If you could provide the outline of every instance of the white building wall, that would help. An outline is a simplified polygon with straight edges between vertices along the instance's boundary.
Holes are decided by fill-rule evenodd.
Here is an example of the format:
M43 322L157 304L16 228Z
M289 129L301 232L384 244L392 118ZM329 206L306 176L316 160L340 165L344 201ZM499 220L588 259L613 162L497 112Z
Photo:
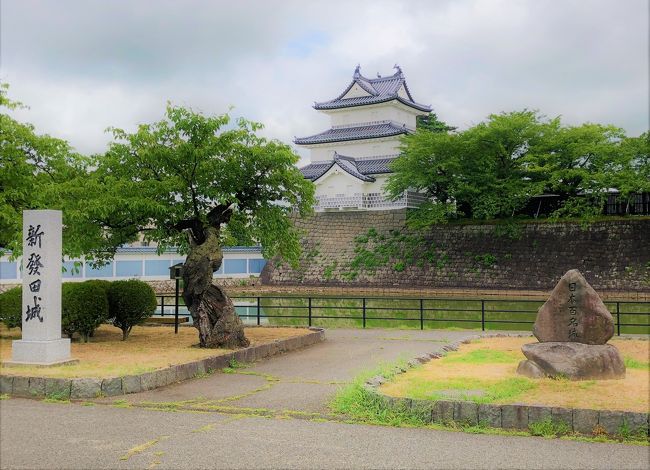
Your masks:
M343 99L359 97L370 96L371 94L362 88L357 84L355 83L352 87L342 98Z
M421 113L408 107L396 104L393 102L370 106L363 106L336 110L324 111L331 116L331 126L345 126L369 122L390 120L400 124L405 124L410 128L414 129L416 126L416 116Z
M356 158L365 157L373 157L389 155L394 155L399 154L400 136L397 136L388 138L358 141L354 141L326 144L322 144L311 147L311 162L324 161L332 160L335 151L342 155Z
M382 183L372 182L364 182L346 172L335 164L328 172L316 181L315 196L333 197L357 194L366 194L370 192L381 191Z

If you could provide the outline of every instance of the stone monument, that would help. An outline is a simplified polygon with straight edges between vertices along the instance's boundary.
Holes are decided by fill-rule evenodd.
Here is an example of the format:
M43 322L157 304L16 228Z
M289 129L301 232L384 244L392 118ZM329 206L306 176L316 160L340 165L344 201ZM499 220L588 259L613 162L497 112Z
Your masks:
M23 212L22 303L22 338L12 342L12 360L6 365L19 364L52 365L75 362L70 356L70 340L61 338L61 281L62 239L62 212L54 210L28 210Z
M522 351L527 359L519 363L517 373L533 378L549 377L564 377L574 380L601 379L619 379L625 377L625 365L619 352L613 345L605 344L614 335L614 322L612 316L598 295L578 270L570 270L560 280L545 303L539 308L533 329L533 333L539 342L522 345Z

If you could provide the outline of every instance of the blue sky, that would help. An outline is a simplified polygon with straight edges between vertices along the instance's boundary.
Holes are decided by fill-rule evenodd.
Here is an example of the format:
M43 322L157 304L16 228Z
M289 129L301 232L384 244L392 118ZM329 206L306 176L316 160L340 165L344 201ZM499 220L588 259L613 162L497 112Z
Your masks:
M313 102L334 98L349 82L357 62L365 75L390 74L395 63L401 64L415 99L432 106L440 118L462 129L479 122L491 113L528 108L537 109L549 116L561 115L567 123L598 122L619 125L635 136L648 129L648 3L644 0L554 0L354 1L231 1L57 0L3 0L0 4L0 79L11 84L11 96L31 107L17 113L19 119L34 123L38 131L65 138L82 153L103 152L110 137L103 131L110 126L132 129L139 123L161 119L167 100L208 113L221 114L234 105L232 114L263 122L265 135L290 143L295 135L310 135L327 128L328 119L311 108Z

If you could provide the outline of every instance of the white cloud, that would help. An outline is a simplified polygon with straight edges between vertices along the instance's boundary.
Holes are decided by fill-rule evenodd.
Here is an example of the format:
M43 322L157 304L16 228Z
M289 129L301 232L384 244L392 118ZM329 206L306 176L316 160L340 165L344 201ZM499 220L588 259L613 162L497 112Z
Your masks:
M32 107L18 114L20 119L34 123L38 130L67 139L82 152L102 152L110 137L103 130L109 126L133 129L137 123L161 119L167 99L209 113L223 113L233 104L235 114L265 123L265 135L290 143L293 137L322 131L329 121L310 107L314 101L332 98L347 85L357 62L367 75L392 73L393 63L401 64L416 100L432 105L442 119L462 128L482 120L489 113L533 107L550 116L562 115L569 124L590 121L617 124L634 136L648 129L648 14L645 0L571 0L559 2L550 0L373 1L268 2L264 1L223 2L119 1L30 1L4 0L1 5L1 79L11 84L10 95Z

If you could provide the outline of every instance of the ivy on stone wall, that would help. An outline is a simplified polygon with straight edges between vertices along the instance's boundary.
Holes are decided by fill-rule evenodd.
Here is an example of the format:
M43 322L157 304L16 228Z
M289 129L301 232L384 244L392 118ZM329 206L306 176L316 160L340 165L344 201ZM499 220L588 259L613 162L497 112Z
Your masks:
M394 229L389 230L386 234L379 233L375 228L370 228L366 233L358 236L354 240L354 257L343 272L342 277L347 280L355 280L362 271L373 276L378 269L390 265L395 272L403 272L408 266L416 266L422 269L427 263L440 269L444 267L448 260L446 252L422 234L418 233L407 233Z

